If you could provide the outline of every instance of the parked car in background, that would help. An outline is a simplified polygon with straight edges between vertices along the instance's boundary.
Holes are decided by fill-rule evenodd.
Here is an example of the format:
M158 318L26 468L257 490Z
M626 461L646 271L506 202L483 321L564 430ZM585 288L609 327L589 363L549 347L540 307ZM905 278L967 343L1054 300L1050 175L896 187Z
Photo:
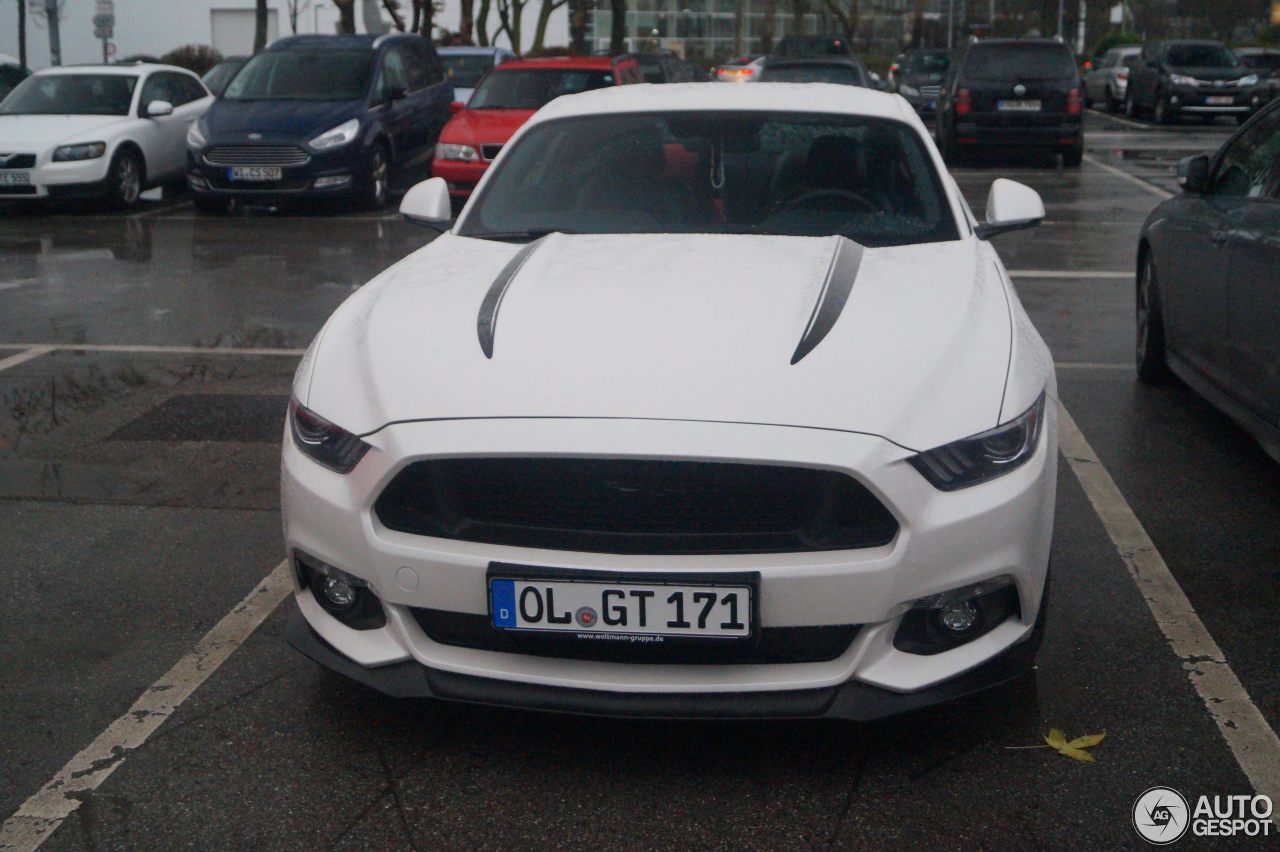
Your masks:
M605 88L548 103L513 140L455 223L445 182L435 177L409 190L400 212L446 232L365 285L333 313L295 375L281 462L282 507L295 606L285 635L296 649L348 677L393 694L613 716L870 719L960 697L1028 673L1042 635L1056 496L1058 413L1053 360L988 239L1039 222L1045 209L1033 189L1002 178L992 184L984 224L974 220L921 123L897 97L849 85L678 86Z
M1237 48L1233 51L1245 67L1251 71L1258 74L1260 78L1260 85L1265 85L1267 92L1267 101L1274 99L1280 92L1280 49L1257 47Z
M850 57L846 58L839 57L794 59L771 57L766 58L758 78L759 82L782 82L801 83L820 82L859 86L873 89L878 88L872 80L865 67L858 61Z
M761 55L746 55L727 63L717 66L714 70L714 79L723 82L755 82L762 68L765 56Z
M837 56L842 57L854 55L849 41L839 36L815 35L785 35L775 46L770 55L779 58L799 58Z
M596 89L643 82L638 62L633 55L616 56L550 57L515 60L496 67L481 80L467 107L453 116L441 134L432 165L432 175L446 179L451 197L465 199L509 139L537 110L558 97Z
M30 75L30 70L21 65L18 59L4 54L0 54L0 102L20 83Z
M1065 166L1079 167L1083 153L1082 92L1075 58L1065 43L1048 39L996 39L970 42L951 66L940 97L936 119L938 145L950 162L976 151L1034 151L1062 155Z
M1191 156L1178 163L1178 177L1184 192L1156 206L1142 228L1139 244L1136 310L1138 375L1146 381L1159 381L1169 370L1252 433L1273 458L1280 459L1280 101L1265 108L1228 140L1216 154Z
M671 50L665 49L654 53L641 53L635 54L644 82L655 83L704 82L710 78L705 71L693 63L687 61Z
M131 207L145 188L183 179L185 160L185 139L190 128L215 99L196 75L182 68L163 65L84 65L49 68L27 77L0 104L0 199L21 198L32 200L85 198L102 199L119 208Z
M455 101L466 104L472 95L477 84L491 68L518 58L514 52L506 48L498 47L463 46L436 47L448 79L453 83Z
M1149 41L1142 49L1138 57L1130 61L1124 112L1132 118L1150 111L1158 124L1171 123L1183 115L1195 115L1211 122L1218 116L1230 116L1242 123L1266 102L1269 91L1258 72L1249 69L1221 42L1198 40Z
M1086 106L1099 105L1108 112L1118 111L1124 105L1129 75L1129 65L1141 53L1141 45L1125 45L1111 48L1094 62L1092 67L1084 74L1084 83Z
M215 96L220 96L235 75L248 62L249 56L233 56L224 58L210 69L203 75L202 79L205 84Z
M277 202L297 198L348 198L364 208L377 209L385 203L393 176L428 161L449 115L454 91L429 40L411 35L360 36L356 35L284 37L250 59L188 136L188 184L199 208L212 211L225 208L229 200Z
M896 91L905 98L922 118L933 119L946 74L951 62L951 52L944 49L913 49L903 53L895 63L897 67L894 73Z

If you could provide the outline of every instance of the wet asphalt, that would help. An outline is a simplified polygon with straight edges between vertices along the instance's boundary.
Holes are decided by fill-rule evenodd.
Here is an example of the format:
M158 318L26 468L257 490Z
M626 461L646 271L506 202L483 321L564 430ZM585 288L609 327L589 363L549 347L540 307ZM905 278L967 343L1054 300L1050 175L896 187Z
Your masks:
M1248 793L1250 787L1168 646L1078 483L1062 465L1048 629L1035 676L976 698L877 723L668 723L578 719L386 698L327 676L283 642L287 600L204 685L73 814L44 846L49 849L732 848L1142 848L1129 820L1133 800L1151 785L1170 785L1187 795ZM65 346L0 372L0 751L0 806L6 818L116 718L279 562L278 447L285 400L298 355L334 307L371 276L431 239L391 214L205 216L179 194L127 216L80 209L26 211L0 207L0 347L0 360L36 343ZM1270 725L1280 725L1280 654L1273 615L1280 606L1280 470L1238 428L1180 384L1140 386L1132 374L1133 278L1084 276L1089 272L1132 273L1138 227L1159 199L1099 166L1101 162L1171 191L1176 159L1221 145L1231 126L1150 129L1091 114L1087 140L1092 163L1065 172L1042 162L982 163L955 172L979 216L990 180L1003 175L1035 186L1047 204L1043 227L997 238L1011 271L1080 272L1080 277L1016 277L1021 298L1058 360L1061 396ZM1108 734L1091 766L1032 748L1051 727ZM148 351L147 347L248 348L251 354ZM1263 848L1259 840L1214 845Z

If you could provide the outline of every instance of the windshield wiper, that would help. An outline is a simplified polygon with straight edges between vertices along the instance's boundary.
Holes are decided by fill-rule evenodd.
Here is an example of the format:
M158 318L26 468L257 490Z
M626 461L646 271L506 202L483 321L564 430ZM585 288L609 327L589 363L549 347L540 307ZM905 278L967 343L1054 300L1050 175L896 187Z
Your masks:
M578 232L569 229L561 228L550 228L521 231L474 233L460 235L470 237L500 241L509 241L518 242L538 239L553 233L568 234L574 234Z

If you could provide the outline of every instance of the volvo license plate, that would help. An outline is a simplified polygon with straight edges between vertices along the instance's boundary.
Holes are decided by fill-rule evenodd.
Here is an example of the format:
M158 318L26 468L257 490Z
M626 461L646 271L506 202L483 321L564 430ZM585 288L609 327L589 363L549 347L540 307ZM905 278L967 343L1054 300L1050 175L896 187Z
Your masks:
M0 186L31 186L31 176L29 171L20 171L12 172L0 171Z

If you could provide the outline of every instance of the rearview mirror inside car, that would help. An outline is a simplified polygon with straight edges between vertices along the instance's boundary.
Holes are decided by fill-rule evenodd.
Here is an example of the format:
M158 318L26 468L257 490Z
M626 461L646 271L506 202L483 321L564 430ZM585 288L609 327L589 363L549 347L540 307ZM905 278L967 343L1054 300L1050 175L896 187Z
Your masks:
M169 102L161 100L153 100L147 104L146 108L145 117L151 118L160 117L171 115L174 111L173 105Z
M443 178L434 177L416 184L408 190L401 202L399 211L403 217L409 221L441 231L447 230L452 225L452 213L447 183Z
M1041 196L1034 190L1024 184L1001 178L994 181L989 192L986 208L986 223L976 226L975 235L980 239L986 239L1004 232L1034 227L1043 220L1045 213Z
M1178 183L1185 191L1198 194L1206 192L1208 185L1209 159L1207 155L1202 154L1183 158L1178 162L1176 173Z

